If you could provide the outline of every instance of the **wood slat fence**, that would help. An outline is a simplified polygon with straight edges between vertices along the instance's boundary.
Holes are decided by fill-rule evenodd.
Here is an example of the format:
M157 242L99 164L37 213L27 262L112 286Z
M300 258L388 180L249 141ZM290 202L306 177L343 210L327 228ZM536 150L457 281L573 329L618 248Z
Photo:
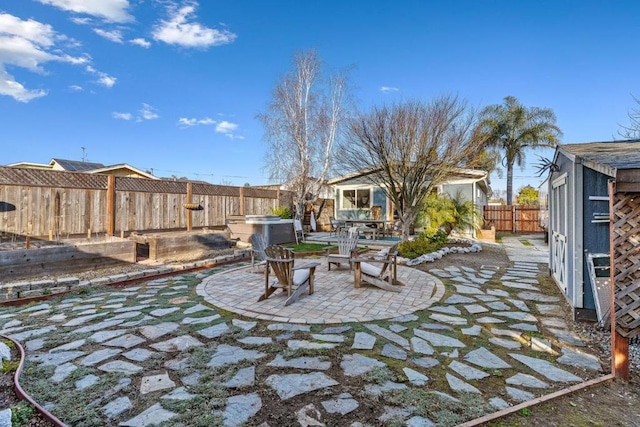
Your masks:
M90 233L117 235L134 231L173 230L225 226L228 216L259 214L269 214L271 209L283 205L291 206L292 193L287 191L216 185L206 183L119 177L70 172L0 167L0 232L38 237L66 237Z
M536 206L502 205L504 206L484 206L483 212L483 216L485 224L494 224L496 232L527 233L536 233L545 231L542 225L543 221L541 221L547 214L547 208Z

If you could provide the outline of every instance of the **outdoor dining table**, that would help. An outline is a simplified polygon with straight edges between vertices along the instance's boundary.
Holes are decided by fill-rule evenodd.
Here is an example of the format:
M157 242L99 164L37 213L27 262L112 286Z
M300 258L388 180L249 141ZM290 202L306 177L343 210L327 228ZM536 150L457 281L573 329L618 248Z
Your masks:
M366 233L370 232L372 235L372 239L376 240L381 232L384 233L386 225L389 221L387 220L360 219L359 219L346 219L345 222L347 226L357 226L361 225L364 226L358 229ZM370 225L375 225L375 227L366 227ZM370 231L366 229L370 229Z

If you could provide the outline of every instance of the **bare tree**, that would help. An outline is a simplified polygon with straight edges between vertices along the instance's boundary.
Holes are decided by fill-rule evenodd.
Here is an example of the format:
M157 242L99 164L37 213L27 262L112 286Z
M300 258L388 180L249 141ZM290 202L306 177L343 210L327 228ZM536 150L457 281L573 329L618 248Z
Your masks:
M443 96L426 103L415 101L374 108L350 121L347 140L340 147L340 163L347 170L370 170L365 177L372 185L380 185L397 209L402 231L402 240L408 240L410 227L415 220L427 195L455 169L461 167L472 167L484 148L483 141L474 136L475 115L466 102L451 96Z
M321 61L315 50L294 54L293 69L278 81L273 91L272 98L266 112L258 115L265 127L265 138L269 146L266 158L266 167L272 180L286 183L295 194L294 201L296 218L303 218L305 203L314 201L321 186L325 181L330 167L334 144L342 131L346 110L346 101L348 97L346 71L324 76L321 72Z
M629 123L628 125L620 125L619 135L626 139L640 139L640 108L636 107L631 109L628 111ZM636 104L640 104L640 100L632 95L633 100Z

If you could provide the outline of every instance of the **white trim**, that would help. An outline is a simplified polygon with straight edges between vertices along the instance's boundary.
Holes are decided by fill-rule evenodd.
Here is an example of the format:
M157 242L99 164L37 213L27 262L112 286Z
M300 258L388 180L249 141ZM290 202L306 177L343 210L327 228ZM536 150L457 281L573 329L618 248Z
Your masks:
M556 188L562 185L565 185L566 183L568 174L565 172L557 178L555 179L551 182L552 188Z

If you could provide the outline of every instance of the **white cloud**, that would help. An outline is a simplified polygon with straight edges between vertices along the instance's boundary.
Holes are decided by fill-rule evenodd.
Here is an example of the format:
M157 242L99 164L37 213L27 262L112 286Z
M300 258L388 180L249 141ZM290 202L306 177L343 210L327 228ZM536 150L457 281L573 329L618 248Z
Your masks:
M70 39L55 32L51 26L31 19L23 20L10 14L0 12L0 95L8 95L21 102L28 102L33 99L47 95L47 91L43 89L31 90L15 80L14 76L6 71L7 65L23 68L38 73L45 74L42 64L51 61L65 62L73 64L82 64L88 61L86 56L75 57L65 53L61 49L58 42L66 42Z
M94 21L90 18L86 17L81 18L79 17L72 17L71 20L73 22L76 24L81 25L89 25L93 24Z
M97 70L90 65L86 65L86 71L97 76L97 83L106 87L110 88L114 86L118 78L109 75L103 72Z
M98 28L94 28L93 31L100 36L110 41L117 43L123 43L123 36L120 30L112 30L111 31L105 30Z
M145 39L143 38L137 38L129 40L129 43L134 44L140 46L144 48L149 48L151 45L151 43Z
M399 90L400 89L396 87L382 86L381 85L380 90L381 92L386 93L398 92Z
M83 87L82 87L78 85L73 85L69 86L70 91L79 92L84 90Z
M133 17L128 12L130 5L128 0L37 0L41 3L50 5L66 11L81 14L89 15L101 18L109 22L128 22L133 21Z
M154 39L168 44L191 48L206 48L214 46L232 43L237 36L233 33L225 29L221 30L206 27L195 21L195 10L199 4L195 1L183 1L181 8L175 3L170 3L167 8L168 20L161 20L154 28L152 35Z
M215 132L222 134L232 139L244 139L244 136L236 135L234 132L238 127L238 124L226 121L221 121L216 125Z
M140 116L138 116L137 121L148 120L153 120L159 118L159 116L156 111L157 111L155 108L150 105L146 103L143 103L142 106L143 106L141 110L139 110L140 114Z
M117 112L113 112L112 114L113 118L127 121L131 120L133 114L129 113Z
M185 128L187 127L191 127L197 125L212 125L217 123L216 121L211 118L207 117L201 119L191 118L186 118L182 117L181 119L180 117L177 124L181 127Z

